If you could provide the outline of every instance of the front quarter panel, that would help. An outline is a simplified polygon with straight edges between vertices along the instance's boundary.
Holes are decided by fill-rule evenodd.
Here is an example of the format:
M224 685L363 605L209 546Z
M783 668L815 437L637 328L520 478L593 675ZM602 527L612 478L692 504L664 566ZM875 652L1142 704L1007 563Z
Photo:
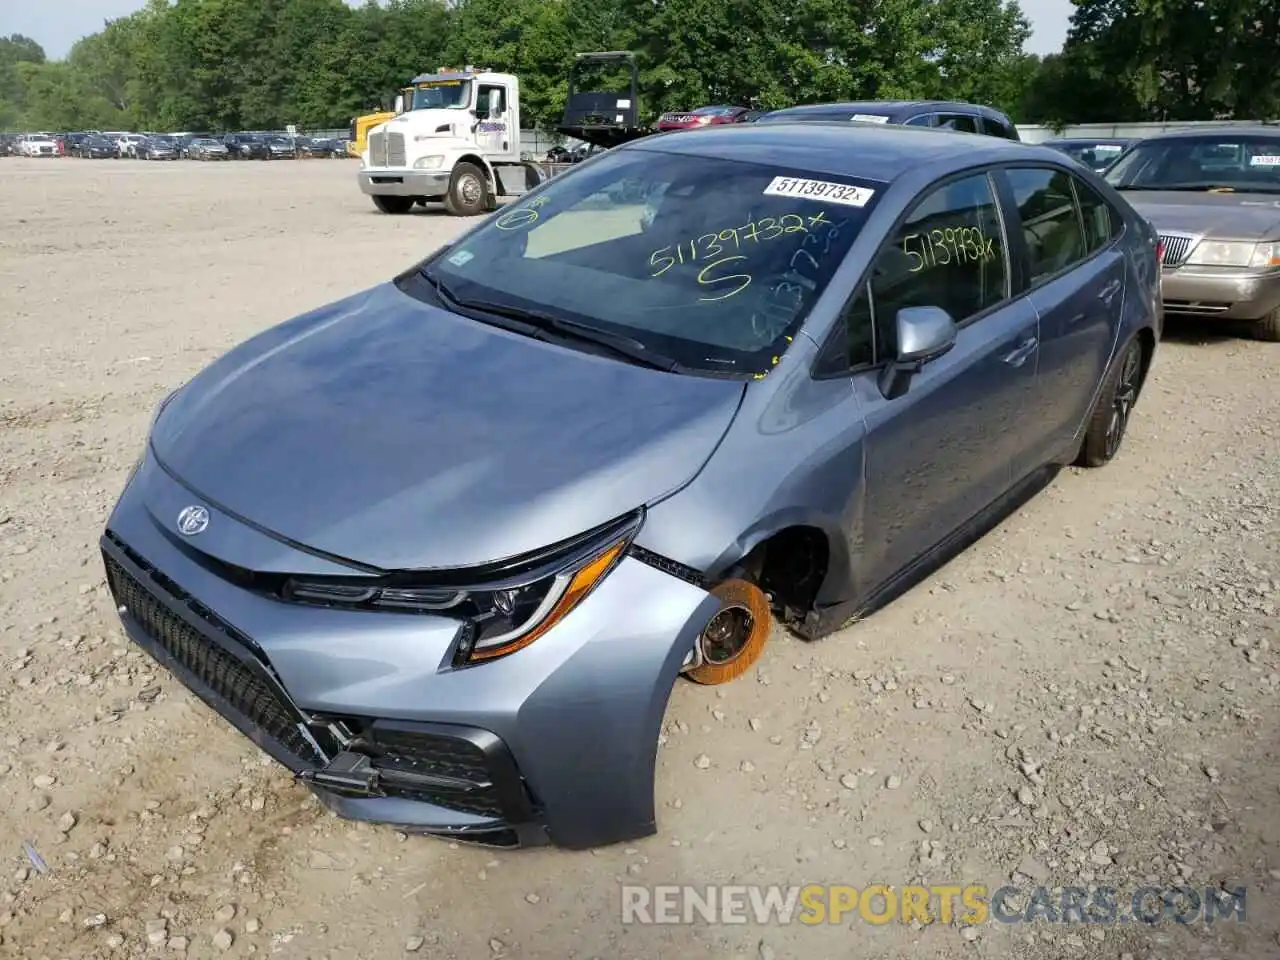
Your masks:
M814 380L808 372L817 348L807 337L799 339L765 380L752 383L728 434L701 473L678 493L652 507L637 542L642 546L716 578L773 533L790 526L811 526L824 532L831 552L828 575L818 602L846 598L850 577L850 552L845 531L860 528L863 422L849 378Z

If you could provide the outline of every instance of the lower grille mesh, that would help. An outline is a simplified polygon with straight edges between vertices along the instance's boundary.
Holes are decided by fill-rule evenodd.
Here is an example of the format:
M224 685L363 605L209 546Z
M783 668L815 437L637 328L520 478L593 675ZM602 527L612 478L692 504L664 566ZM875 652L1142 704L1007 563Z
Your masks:
M503 815L501 799L493 783L483 750L473 744L457 738L393 730L379 729L374 734L377 755L373 762L376 769L445 776L487 785L473 790L452 790L441 787L428 790L406 789L383 783L389 794L422 801L476 815L498 817Z
M235 657L204 636L155 597L151 591L108 555L104 555L108 581L117 604L122 605L150 638L185 669L246 718L252 725L307 765L323 760L297 726L303 721L296 709L278 696L271 686Z

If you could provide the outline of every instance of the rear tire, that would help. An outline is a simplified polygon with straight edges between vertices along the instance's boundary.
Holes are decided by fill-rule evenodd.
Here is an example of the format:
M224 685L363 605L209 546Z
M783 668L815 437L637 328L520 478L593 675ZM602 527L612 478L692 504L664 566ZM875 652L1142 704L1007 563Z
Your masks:
M1278 309L1253 324L1251 332L1254 339L1265 342L1280 342L1280 309Z
M469 162L460 162L455 166L451 176L449 190L445 198L446 209L452 216L476 216L485 212L488 190L485 175L481 169Z
M1082 446L1074 465L1093 468L1102 466L1110 462L1120 450L1132 411L1137 401L1142 382L1145 349L1142 340L1135 336L1124 348L1118 361L1107 376L1090 419Z
M411 210L415 202L415 198L399 196L382 196L376 195L371 198L376 208L384 214L406 214Z

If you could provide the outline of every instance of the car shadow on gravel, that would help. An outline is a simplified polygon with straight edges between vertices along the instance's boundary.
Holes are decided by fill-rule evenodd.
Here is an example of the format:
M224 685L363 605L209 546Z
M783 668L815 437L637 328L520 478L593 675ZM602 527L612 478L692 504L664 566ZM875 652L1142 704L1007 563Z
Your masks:
M1188 344L1219 344L1237 340L1252 340L1248 324L1228 321L1183 317L1166 316L1162 339L1166 341Z

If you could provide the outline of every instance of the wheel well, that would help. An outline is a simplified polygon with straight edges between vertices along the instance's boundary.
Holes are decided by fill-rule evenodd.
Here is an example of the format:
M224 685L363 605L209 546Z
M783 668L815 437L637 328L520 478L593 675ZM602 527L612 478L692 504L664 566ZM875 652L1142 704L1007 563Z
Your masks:
M468 154L459 157L455 163L455 167L458 163L467 162L472 164L480 169L490 187L495 187L493 174L488 164L480 157L474 154Z
M830 548L825 533L816 527L794 526L776 532L751 550L738 565L744 573L770 595L773 603L784 615L802 617L811 609L826 578L830 559Z

